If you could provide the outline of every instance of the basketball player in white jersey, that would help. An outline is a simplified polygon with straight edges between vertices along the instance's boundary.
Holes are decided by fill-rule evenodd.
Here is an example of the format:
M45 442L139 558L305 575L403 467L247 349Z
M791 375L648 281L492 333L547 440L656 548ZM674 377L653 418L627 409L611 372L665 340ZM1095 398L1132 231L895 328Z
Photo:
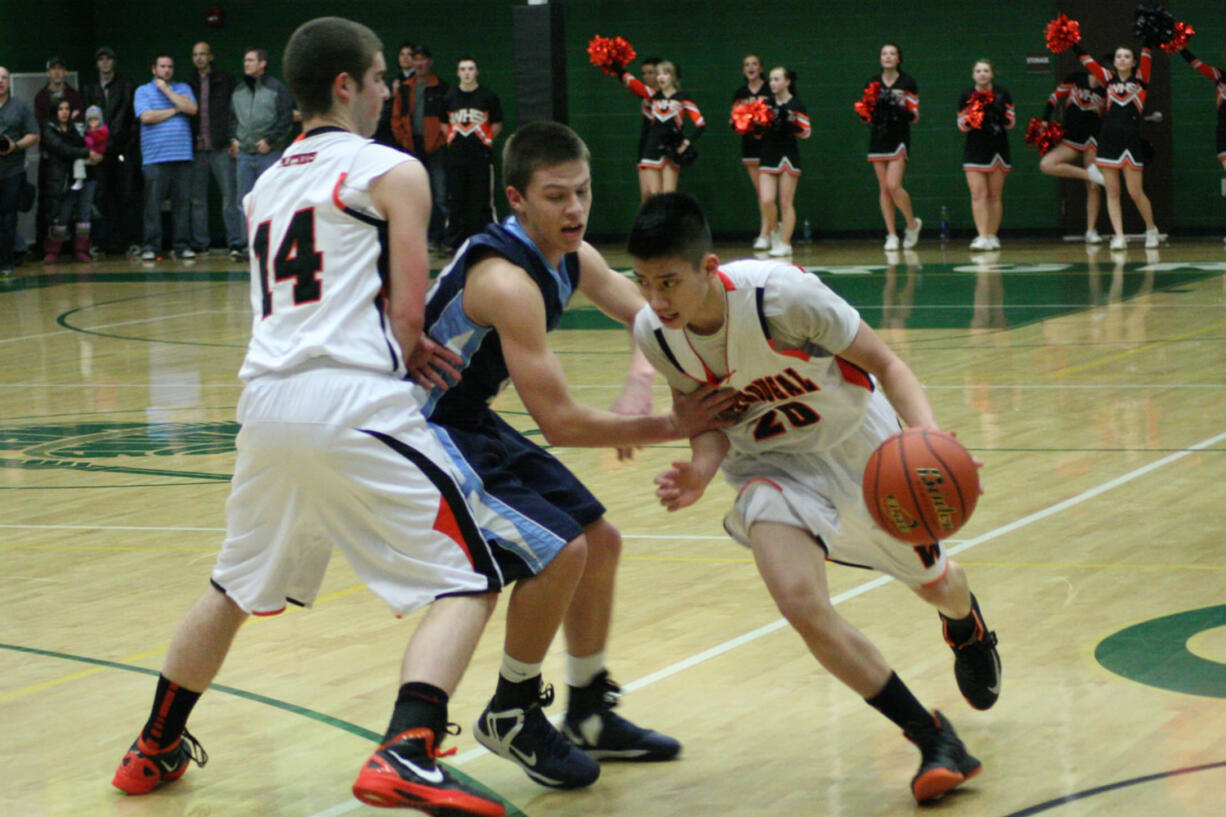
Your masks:
M208 588L180 625L165 661L149 719L114 775L113 784L129 794L143 794L182 776L192 759L203 766L208 757L184 727L191 709L219 669L235 634L248 616L278 614L288 603L311 605L334 545L344 553L360 578L400 616L431 605L405 651L399 694L384 743L368 758L352 788L356 797L371 805L415 808L433 815L505 815L504 806L465 787L435 762L447 727L447 701L463 674L504 581L497 552L478 532L487 519L478 497L465 498L454 465L429 431L405 377L407 360L431 356L433 346L420 336L428 274L425 233L431 204L426 173L416 158L369 141L387 94L380 41L367 27L335 17L306 22L290 38L283 61L286 79L304 116L304 135L259 180L244 202L252 247L252 337L239 375L246 383L238 408L237 460L227 509L227 534ZM584 563L564 551L541 574L559 570L563 610Z
M881 340L850 305L805 270L777 261L742 260L719 266L704 215L692 196L666 193L646 201L628 239L636 278L649 303L635 317L635 342L671 384L675 398L705 384L738 389L740 418L727 430L705 432L691 439L692 460L677 462L657 479L659 500L672 511L695 503L720 468L739 494L724 523L729 535L749 548L775 603L822 665L900 727L922 752L921 768L912 781L912 794L920 802L936 799L982 770L943 715L923 708L878 650L832 608L825 573L825 560L880 570L898 579L939 610L947 641L956 654L955 673L960 689L973 708L986 709L995 704L1001 683L995 635L987 630L964 573L937 543L911 549L874 526L861 496L861 476L869 455L886 437L899 431L899 416L911 427L939 428L917 376Z

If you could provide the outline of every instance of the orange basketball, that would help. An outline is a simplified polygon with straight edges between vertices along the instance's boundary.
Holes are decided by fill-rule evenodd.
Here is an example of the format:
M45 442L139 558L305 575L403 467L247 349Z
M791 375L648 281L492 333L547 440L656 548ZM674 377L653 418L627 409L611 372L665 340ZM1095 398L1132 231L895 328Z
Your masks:
M973 512L980 493L978 471L969 452L952 436L942 432L919 428L905 430L886 439L871 455L864 471L863 494L870 513L879 526L893 537L909 544L924 544L946 539L961 529Z

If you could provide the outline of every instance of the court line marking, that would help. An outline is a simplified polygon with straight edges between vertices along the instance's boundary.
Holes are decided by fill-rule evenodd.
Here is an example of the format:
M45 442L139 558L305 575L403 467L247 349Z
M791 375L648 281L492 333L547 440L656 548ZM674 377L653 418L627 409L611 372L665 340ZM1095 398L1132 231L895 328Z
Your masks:
M1226 439L1226 431L1209 438L1052 505L988 532L972 538L948 550L951 556L990 541L1047 518L1098 496ZM643 688L788 626L785 618L781 618L621 686L628 693ZM893 581L893 577L882 575L872 580L832 597L830 602L834 605L850 600ZM313 813L309 817L339 817L363 806L359 801L353 800ZM483 747L476 747L452 757L448 765L461 766L490 752ZM555 722L563 717L560 713L550 719Z
M0 338L0 344L39 339L74 333L83 330L92 332L101 329L107 329L129 325L150 323L158 321L171 320L207 314L215 314L220 310L195 310L195 311L149 318L135 319L107 324L102 324L95 327L71 327L50 332L7 338Z
M1119 360L1137 354L1153 350L1176 342L1207 333L1226 326L1226 320L1189 332L1169 338L1144 344L1135 348L1093 360L1086 363L1062 369L1050 375L1053 379L1062 377Z

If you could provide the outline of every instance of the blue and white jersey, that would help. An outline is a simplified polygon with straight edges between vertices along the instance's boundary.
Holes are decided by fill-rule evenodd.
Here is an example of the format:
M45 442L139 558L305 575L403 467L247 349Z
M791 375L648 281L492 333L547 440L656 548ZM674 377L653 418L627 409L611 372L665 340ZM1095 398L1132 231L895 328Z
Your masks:
M463 311L463 297L469 266L493 254L500 256L524 270L539 287L546 308L546 332L555 328L579 281L579 260L577 252L566 255L558 268L552 266L522 229L515 216L509 216L500 224L491 224L482 232L468 239L428 292L424 331L434 340L462 356L462 379L447 390L414 388L426 418L447 425L464 425L484 416L493 400L509 380L509 373L497 332L493 327L476 325ZM507 304L505 308L514 309L515 304Z

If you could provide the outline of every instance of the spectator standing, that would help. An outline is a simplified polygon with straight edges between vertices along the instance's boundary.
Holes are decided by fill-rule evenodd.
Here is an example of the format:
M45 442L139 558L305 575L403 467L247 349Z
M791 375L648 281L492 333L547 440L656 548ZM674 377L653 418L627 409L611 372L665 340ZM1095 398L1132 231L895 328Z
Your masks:
M39 142L39 128L31 108L23 102L12 97L10 73L7 68L0 66L0 278L6 278L12 275L13 270L19 195L25 175L25 151Z
M191 244L196 253L207 252L213 244L210 233L208 197L210 176L215 180L220 191L226 244L232 258L243 258L246 241L244 225L235 195L236 189L235 159L230 155L228 140L232 98L236 83L233 75L214 67L214 56L209 43L202 41L194 45L191 57L196 70L188 82L197 100L198 114L191 118L194 152L191 179Z
M172 81L174 70L173 57L160 53L152 64L153 79L135 90L134 110L141 123L140 136L143 175L145 184L144 231L141 260L155 261L162 242L161 204L169 192L174 226L175 255L183 260L196 257L190 246L190 186L192 163L192 138L190 118L198 112L197 103L191 88L185 83Z
M390 93L383 103L379 123L373 138L378 143L403 151L404 149L397 139L391 125L391 118L394 99L402 82L413 76L413 55L416 45L409 41L404 41L397 50L397 69L388 71L385 80Z
M64 62L59 56L53 56L46 61L46 72L49 83L37 93L34 100L34 113L40 128L46 124L59 100L66 99L70 102L73 121L80 121L85 107L81 94L66 81L67 70Z
M99 80L84 85L82 94L86 105L99 107L103 113L103 121L109 133L103 160L96 168L97 187L95 197L101 217L94 222L95 239L106 253L121 253L139 240L138 213L140 209L137 170L140 166L136 124L133 108L135 82L116 71L117 58L113 48L102 46L97 49L95 56Z
M278 160L289 141L293 122L293 102L287 89L282 83L267 74L267 51L262 48L247 48L243 58L244 74L243 81L236 84L231 105L229 153L236 160L237 202L239 214L242 218L242 199L253 187L257 178Z
M474 57L466 56L458 60L457 72L459 86L448 91L444 100L444 110L448 120L447 143L447 182L449 218L445 244L452 248L458 247L470 236L482 231L486 225L494 221L492 146L502 130L502 110L498 96L478 83L479 69Z
M392 128L401 145L420 160L427 170L430 182L432 207L428 231L428 240L431 250L437 252L442 248L447 217L445 203L447 199L446 182L446 153L443 149L447 137L443 107L449 86L434 73L432 53L427 46L419 44L413 51L414 74L402 81L393 101Z
M91 261L89 249L90 212L94 190L94 181L86 177L79 186L74 179L74 167L78 161L86 162L91 168L102 160L102 153L89 147L82 132L72 120L71 101L62 97L52 112L52 117L43 128L42 145L46 157L43 176L44 184L40 191L49 220L48 234L44 242L44 264L57 262L63 244L70 236L70 225L77 224L74 246L75 259L79 261ZM91 108L96 122L100 122L101 111Z

